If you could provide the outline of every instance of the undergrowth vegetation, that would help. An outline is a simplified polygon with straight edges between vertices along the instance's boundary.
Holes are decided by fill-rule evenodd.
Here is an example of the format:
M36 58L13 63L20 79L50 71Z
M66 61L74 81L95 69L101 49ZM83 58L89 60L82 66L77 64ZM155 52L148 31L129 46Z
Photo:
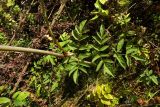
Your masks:
M0 106L8 107L12 106L55 107L125 107L148 106L154 106L158 107L160 103L160 48L160 2L156 0L73 0L0 0L0 73ZM11 46L7 49L3 47L4 45ZM37 50L29 51L32 48ZM14 52L6 52L11 50ZM24 53L27 51L32 53Z

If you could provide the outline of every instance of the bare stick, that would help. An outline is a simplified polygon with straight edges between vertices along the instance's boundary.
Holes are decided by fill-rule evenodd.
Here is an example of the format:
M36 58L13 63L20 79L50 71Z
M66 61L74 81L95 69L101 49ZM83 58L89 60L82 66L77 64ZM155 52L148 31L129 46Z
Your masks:
M61 58L69 56L72 56L74 54L72 53L66 53L65 55L63 54L53 52L49 51L34 49L30 48L18 47L10 46L6 46L0 45L0 51L12 51L23 52L36 53L40 54L53 55L57 57L61 57Z
M22 71L19 75L19 77L17 81L14 86L14 87L10 93L10 95L14 93L17 89L19 84L22 80L25 73L28 67L29 63L28 61L27 63L24 67Z
M67 0L61 0L61 4L58 10L55 14L51 24L51 26L50 24L51 28L53 27L56 21L57 20L58 20L67 2Z
M54 43L66 54L64 51L64 50L60 45L56 38L55 37L55 36L52 31L51 26L50 27L47 15L47 12L44 1L42 0L40 0L41 9L43 14L45 15L43 15L44 19L45 23L46 22L48 29L49 34L52 36L53 40Z

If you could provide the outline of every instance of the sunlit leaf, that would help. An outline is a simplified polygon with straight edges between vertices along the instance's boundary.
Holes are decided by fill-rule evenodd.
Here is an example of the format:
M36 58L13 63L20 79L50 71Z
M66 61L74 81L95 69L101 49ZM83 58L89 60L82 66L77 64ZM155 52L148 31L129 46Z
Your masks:
M94 5L97 9L102 10L101 6L98 0L97 0L95 4Z
M21 91L18 91L14 93L12 97L13 99L17 98Z
M103 15L106 16L109 14L109 10L101 10Z
M17 98L15 99L20 100L24 100L31 94L29 92L25 91L24 92L20 92Z
M105 105L111 105L111 101L107 100L105 100L101 99L101 103Z
M15 0L7 0L7 5L6 3L7 7L13 6L15 4Z
M96 92L99 98L101 97L101 93L102 89L101 86L97 85L96 88Z
M112 104L115 104L113 105L118 104L119 104L119 102L118 98L113 97L115 98L112 100Z
M105 85L103 83L101 86L101 94L104 96L106 94L105 89L104 91Z
M108 84L104 86L106 87L104 89L106 93L111 93L111 89Z
M26 100L14 100L13 104L16 106L26 106Z
M103 5L109 0L99 0L102 5L103 3Z
M5 97L0 97L0 104L4 104L12 102L11 101L9 98Z
M103 96L107 99L111 99L110 100L114 99L113 95L109 94L107 94Z

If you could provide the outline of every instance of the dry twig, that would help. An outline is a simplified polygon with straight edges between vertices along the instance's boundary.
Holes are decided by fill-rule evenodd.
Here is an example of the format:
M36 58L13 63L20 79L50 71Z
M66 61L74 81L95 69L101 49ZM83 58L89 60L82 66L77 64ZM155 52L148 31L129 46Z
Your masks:
M19 77L17 81L14 86L14 87L10 93L11 96L17 89L19 84L22 80L25 73L28 67L29 63L28 61L27 63L24 67L22 71L19 75Z
M64 55L64 54L57 53L49 51L35 49L29 48L20 47L8 46L4 46L0 45L0 51L12 51L23 52L36 53L40 54L53 55L57 57L62 57L60 58L71 56L73 55L73 53L69 53L69 52Z

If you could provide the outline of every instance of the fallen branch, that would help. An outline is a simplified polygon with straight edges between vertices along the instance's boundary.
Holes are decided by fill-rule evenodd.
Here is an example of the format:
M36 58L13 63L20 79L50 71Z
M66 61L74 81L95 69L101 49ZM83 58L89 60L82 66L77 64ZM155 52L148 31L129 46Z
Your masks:
M66 4L68 0L61 0L61 4L57 12L55 13L54 17L50 26L51 26L51 29L53 27L57 19L58 20L60 18L61 14L63 11Z
M60 58L71 56L74 54L69 52L68 52L64 54L57 53L49 51L34 49L30 48L18 47L10 46L6 46L0 45L0 51L11 51L22 52L35 53L49 55L53 55L57 57L62 57Z
M22 71L19 75L19 77L16 83L15 84L13 89L11 90L10 95L12 95L17 89L19 84L22 80L25 73L28 67L29 63L28 61L27 63L24 67Z
M66 54L64 50L60 45L56 38L55 37L55 36L52 31L51 27L48 20L46 7L45 6L44 0L40 0L40 4L42 12L44 15L43 15L45 23L47 24L49 34L52 36L53 40L53 41L58 47L58 48L62 50L64 54Z

